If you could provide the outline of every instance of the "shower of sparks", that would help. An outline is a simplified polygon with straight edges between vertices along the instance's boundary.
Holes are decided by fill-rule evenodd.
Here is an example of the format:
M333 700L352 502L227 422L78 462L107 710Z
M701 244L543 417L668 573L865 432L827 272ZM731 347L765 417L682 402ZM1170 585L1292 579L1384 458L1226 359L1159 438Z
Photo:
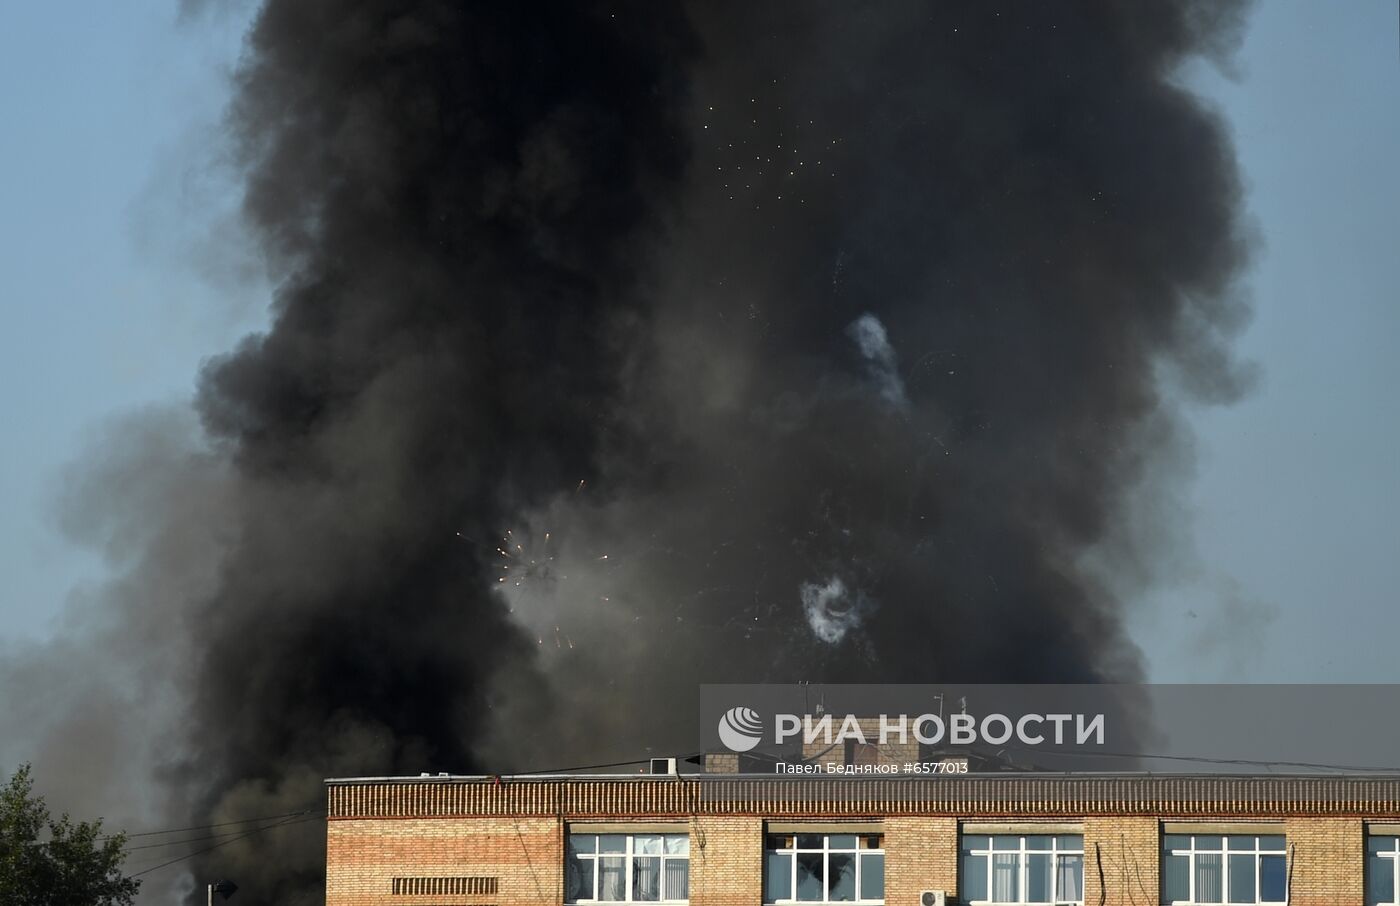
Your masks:
M567 577L553 573L551 565L556 559L550 547L552 533L546 532L538 549L529 541L517 541L512 530L507 530L493 550L500 558L501 575L497 579L498 585L510 582L515 588L532 581L562 579ZM455 536L470 543L476 543L473 539L458 531Z
M563 563L558 558L568 556L559 547L552 531L541 534L532 530L523 530L518 534L514 528L505 530L494 543L484 545L477 539L458 531L455 536L473 547L488 547L499 569L494 587L501 589L506 595L505 603L510 614L516 614L520 601L512 590L519 589L526 602L531 602L535 596L553 594L549 590L557 581L568 580L568 575L556 571ZM553 627L554 649L574 651L578 645L560 624ZM548 648L549 634L536 629L536 645L542 648ZM593 562L614 565L610 554L588 556ZM570 494L581 495L586 489L586 480L580 480ZM589 596L603 603L610 603L611 596L595 592Z
M524 542L517 541L512 530L507 530L501 540L502 544L494 549L502 559L502 574L498 579L498 584L510 581L514 587L519 587L524 583L534 580L554 579L550 566L556 558L550 549L551 533L546 531L537 551L533 545L527 550Z

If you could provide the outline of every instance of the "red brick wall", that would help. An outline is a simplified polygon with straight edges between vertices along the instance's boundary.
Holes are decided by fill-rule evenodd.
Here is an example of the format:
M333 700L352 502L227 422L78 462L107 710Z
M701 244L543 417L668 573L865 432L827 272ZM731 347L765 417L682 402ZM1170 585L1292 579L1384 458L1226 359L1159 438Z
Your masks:
M1160 846L1159 823L1155 818L1086 818L1083 822L1085 855L1084 875L1086 904L1103 904L1107 906L1125 906L1160 903L1159 850Z
M762 872L764 823L760 817L696 817L691 824L690 903L694 906L759 906L762 899Z
M336 906L560 906L563 897L565 817L537 813L528 817L332 817L328 825L327 905ZM1082 825L1085 845L1085 900L1095 906L1155 906L1161 902L1159 880L1161 817L1092 815L1074 818L1058 805L1043 807L1026 800L1005 806L1001 817L1015 822L1035 821L1037 809L1057 813L1056 822ZM709 814L691 817L659 810L636 820L688 822L691 832L691 903L695 906L757 906L761 905L765 819L786 822L804 820L797 815ZM1361 817L1313 816L1274 819L1289 844L1290 906L1361 906L1364 887L1364 823ZM935 888L957 895L958 816L881 815L878 803L838 806L867 809L859 822L881 824L886 854L886 902L892 906L916 906L919 892ZM494 878L490 889L474 884L472 893L394 895L394 878ZM584 799L591 819L629 820L626 810L610 800L615 795L610 786L601 794ZM1233 816L1221 823L1255 820L1231 802L1219 806ZM717 810L763 805L752 799L746 803L722 801L700 805ZM1168 820L1209 823L1213 818L1203 809ZM674 781L664 790L670 798L683 797L686 789ZM539 808L540 803L525 797L521 807ZM377 800L366 800L368 808L388 809ZM772 812L784 812L784 803L774 801ZM597 810L605 804L616 810L606 815Z
M1364 828L1361 819L1293 819L1284 822L1291 868L1290 906L1362 906L1364 893Z
M561 821L552 818L438 819L370 819L330 821L328 826L327 906L444 906L462 904L561 904L563 895L563 842ZM393 895L394 877L496 877L496 894Z
M956 819L929 817L901 817L884 819L884 846L886 854L886 903L917 905L923 890L945 890L951 897L957 890L958 827Z
M563 898L563 823L557 818L441 818L433 819L341 819L328 825L327 906L474 906L478 904L523 904L558 906ZM1284 821L1290 860L1290 906L1361 906L1363 898L1364 828L1360 818L1309 818ZM1085 818L1085 903L1124 906L1159 902L1160 822L1149 818ZM695 906L760 906L764 821L757 817L696 817L691 824L691 903ZM886 902L915 904L922 890L940 889L957 896L958 821L947 817L894 817L883 819L886 859ZM461 877L495 878L495 893L394 895L394 878Z

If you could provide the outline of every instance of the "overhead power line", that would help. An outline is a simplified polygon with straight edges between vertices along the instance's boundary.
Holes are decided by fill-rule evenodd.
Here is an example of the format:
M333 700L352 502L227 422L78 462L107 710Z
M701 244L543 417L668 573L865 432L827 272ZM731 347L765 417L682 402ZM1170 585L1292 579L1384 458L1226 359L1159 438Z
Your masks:
M309 817L289 818L278 822L241 833L227 840L183 855L133 873L129 877L138 878L164 868L184 861L267 831L308 822L317 819L319 815Z
M125 847L124 851L128 853L143 850L167 847L199 842L224 839L235 836L245 831L238 829L202 836ZM312 812L308 811L279 817L294 817L302 815L311 816ZM320 817L322 810L317 810L314 817Z
M1400 773L1400 767L1393 766L1357 765L1302 761L1272 760L1146 753L1081 751L1043 751L1023 746L1005 746L1001 750L1034 755L1039 754L1050 757L1093 758L1150 760L1248 767L1298 769L1352 773Z
M258 817L218 823L162 830L120 834L128 839L226 827L270 821L305 815L317 810L317 807L310 807L298 811L275 815ZM105 835L102 839L110 839L118 834Z

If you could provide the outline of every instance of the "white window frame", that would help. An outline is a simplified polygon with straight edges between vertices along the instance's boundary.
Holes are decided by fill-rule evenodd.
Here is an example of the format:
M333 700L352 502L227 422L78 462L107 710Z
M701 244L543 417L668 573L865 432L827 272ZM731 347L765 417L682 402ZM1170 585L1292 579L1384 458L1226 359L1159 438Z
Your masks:
M1367 876L1364 880L1367 906L1400 906L1400 836L1372 834L1368 832L1366 842L1365 860ZM1370 875L1370 863L1372 854L1389 863L1392 880L1392 898L1388 900L1372 900L1369 895ZM1373 848L1379 850L1373 854Z
M1080 892L1084 892L1084 850L1082 833L1054 833L1048 832L1025 834L1018 833L965 832L960 836L958 865L961 873L964 855L985 856L986 888L990 896L993 890L993 856L1017 855L1018 859L1018 900L980 899L967 901L976 906L1005 906L1010 903L1019 906L1056 906L1060 904L1084 904L1084 898L1072 899L1058 898L1060 857L1078 856L1080 860ZM1029 854L1049 855L1051 863L1052 900L1028 900ZM1051 849L1029 849L1026 843L1028 837L1048 837L1051 841ZM967 848L963 842L969 837L988 837L987 848ZM1017 838L1017 849L996 848L993 841L997 838ZM1060 847L1061 837L1078 837L1078 848Z
M884 880L881 887L882 896L877 899L861 899L861 893L864 856L879 855L884 867L885 857L882 833L834 830L818 832L766 832L765 837L762 888L764 906L818 904L884 904ZM797 900L798 855L821 853L823 858L823 900ZM831 886L830 857L832 853L852 855L855 867L854 890L856 898L849 900L829 900ZM790 898L771 901L767 899L769 854L789 854L789 882ZM855 848L832 848L831 837L850 836L857 838ZM793 838L793 846L789 848L776 848L768 846L768 839L775 836ZM820 836L823 840L820 848L798 846L800 838L805 836ZM862 839L879 838L882 846L862 848Z
M575 828L567 831L565 843L565 884L564 889L565 903L607 903L620 902L633 903L686 904L688 899L665 899L667 862L687 862L687 894L689 890L689 833L636 831L638 832L595 831L584 828ZM659 900L638 900L634 898L634 862L636 858L659 858L660 885ZM604 858L624 858L625 897L621 900L604 900L598 898L601 877L600 862ZM568 875L572 858L592 862L593 895L569 898ZM661 837L661 854L634 852L634 844L637 837ZM601 852L601 844L597 841L603 837L625 837L624 853ZM594 837L593 852L572 853L572 840L576 837ZM666 838L680 838L686 841L684 854L666 852Z
M1283 833L1217 833L1201 832L1186 834L1164 834L1161 849L1162 900L1172 906L1286 906L1288 901L1287 854L1286 837L1280 849L1262 849L1258 838L1267 836L1283 837ZM1255 879L1255 900L1249 904L1232 903L1230 899L1230 856L1253 856ZM1221 900L1200 901L1196 897L1196 856L1201 855L1221 855ZM1275 856L1284 858L1285 874L1283 900L1260 900L1262 856ZM1166 900L1166 857L1170 855L1187 856L1189 898L1185 900ZM1198 837L1218 837L1221 841L1219 849L1197 847L1196 842ZM1186 836L1189 841L1189 848L1169 847L1167 841L1168 836ZM1251 838L1255 841L1250 849L1231 848L1230 839L1241 840Z

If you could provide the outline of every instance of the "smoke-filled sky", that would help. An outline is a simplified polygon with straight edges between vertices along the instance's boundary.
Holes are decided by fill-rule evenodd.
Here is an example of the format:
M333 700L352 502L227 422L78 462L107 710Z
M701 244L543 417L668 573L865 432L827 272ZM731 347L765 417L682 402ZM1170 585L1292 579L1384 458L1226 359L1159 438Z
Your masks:
M280 813L302 806L324 775L537 766L679 746L693 718L680 699L700 680L1387 680L1396 568L1394 382L1398 117L1395 9L1379 2L1334 19L1300 3L1180 14L1102 3L1070 16L1047 8L901 4L653 7L564 3L550 13L464 13L436 3L402 18L369 3L272 1L244 46L252 8L139 6L132 13L30 9L0 49L14 141L1 148L5 243L7 460L0 637L0 766L27 757L64 805L85 803L144 827ZM262 895L315 897L315 841L284 847ZM230 875L270 855L256 846L226 851Z

